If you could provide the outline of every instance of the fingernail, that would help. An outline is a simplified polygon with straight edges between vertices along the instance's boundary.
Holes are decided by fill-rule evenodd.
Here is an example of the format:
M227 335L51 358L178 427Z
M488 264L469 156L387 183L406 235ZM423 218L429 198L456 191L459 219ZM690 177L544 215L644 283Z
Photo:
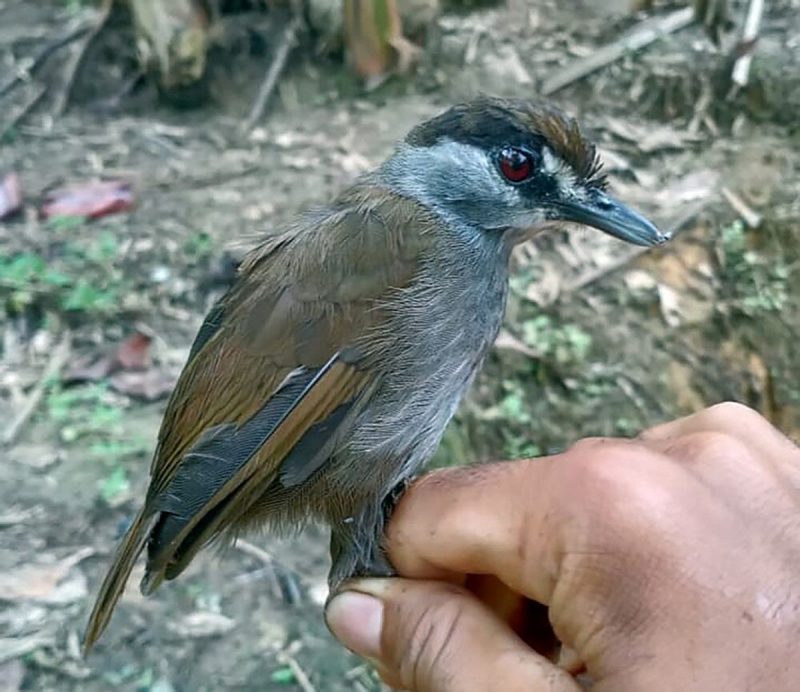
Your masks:
M380 600L372 596L352 591L344 591L333 598L328 604L325 616L327 624L336 638L349 649L364 657L375 659L380 657L380 645L383 615L383 605Z

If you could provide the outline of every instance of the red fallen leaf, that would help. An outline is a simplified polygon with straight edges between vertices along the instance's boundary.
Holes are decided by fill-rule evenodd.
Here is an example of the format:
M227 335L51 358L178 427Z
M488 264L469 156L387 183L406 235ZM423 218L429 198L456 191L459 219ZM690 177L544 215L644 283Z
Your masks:
M116 354L116 360L122 370L143 370L148 367L150 360L150 346L152 342L152 337L140 332L136 332L122 343L119 347Z
M150 364L150 346L153 338L140 332L136 332L117 346L100 355L94 354L80 358L67 370L63 377L64 383L89 382L99 381L118 371L142 371L147 369Z
M61 217L81 217L93 219L112 214L128 211L133 208L134 200L133 185L129 182L121 180L93 181L66 186L52 190L46 194L41 209L42 218Z
M4 176L0 182L0 219L8 217L19 211L22 205L22 192L19 177L16 173L12 172Z

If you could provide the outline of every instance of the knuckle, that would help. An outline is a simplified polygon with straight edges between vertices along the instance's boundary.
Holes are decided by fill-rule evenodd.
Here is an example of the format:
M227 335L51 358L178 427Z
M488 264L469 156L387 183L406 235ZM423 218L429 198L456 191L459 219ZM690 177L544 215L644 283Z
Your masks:
M660 486L659 474L654 471L660 457L639 443L628 441L613 441L594 448L593 454L577 454L564 464L562 481L568 485L563 489L573 502L581 506L584 519L577 528L582 532L584 539L593 544L599 543L605 549L615 552L622 549L634 551L641 549L641 537L645 527L655 535L660 532L662 517L670 517L671 498L668 491Z
M578 440L569 447L568 452L573 453L591 453L600 450L609 445L612 445L619 441L609 438L595 436L593 437L588 437Z
M710 406L702 415L706 416L708 424L712 427L717 427L726 428L731 426L763 424L764 420L760 414L751 408L743 404L732 401L727 401Z
M629 494L632 477L640 477L641 455L645 450L632 442L616 440L588 439L580 442L568 451L559 467L562 479L572 495L579 494L579 501L589 498L598 498L604 504L613 504Z
M715 464L723 461L727 462L737 460L749 459L751 455L749 448L745 443L733 435L725 432L713 430L693 433L674 441L666 451L669 455L684 463L695 464Z

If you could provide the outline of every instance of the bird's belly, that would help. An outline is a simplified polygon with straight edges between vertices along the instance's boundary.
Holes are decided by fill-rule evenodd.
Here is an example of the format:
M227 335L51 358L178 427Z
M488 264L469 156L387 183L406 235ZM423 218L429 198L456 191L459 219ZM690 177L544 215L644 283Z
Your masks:
M361 507L378 504L399 484L417 472L435 453L446 427L466 393L499 331L506 297L507 279L504 268L495 275L476 279L474 274L451 278L447 300L441 293L441 277L433 272L421 280L428 285L416 294L433 298L401 301L387 308L391 315L385 329L359 345L366 358L359 366L379 374L375 387L349 422L334 451L317 476L321 493L337 498L336 502L326 504L323 519L334 522L345 519Z
M471 384L494 338L491 330L483 341L467 338L461 342L452 339L447 347L435 350L425 357L421 355L404 366L386 372L368 403L352 423L352 427L327 466L324 483L333 492L345 496L356 506L365 502L380 501L396 486L416 473L435 453L446 427ZM343 507L353 506L349 501L336 505Z

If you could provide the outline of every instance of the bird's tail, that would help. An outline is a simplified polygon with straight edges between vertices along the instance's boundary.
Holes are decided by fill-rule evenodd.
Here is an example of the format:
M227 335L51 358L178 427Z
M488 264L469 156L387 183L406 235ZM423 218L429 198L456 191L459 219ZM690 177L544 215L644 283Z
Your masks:
M118 547L111 566L101 586L84 633L83 644L83 653L87 654L103 632L124 589L137 558L145 547L152 524L157 516L148 511L146 515L144 507L137 515Z

